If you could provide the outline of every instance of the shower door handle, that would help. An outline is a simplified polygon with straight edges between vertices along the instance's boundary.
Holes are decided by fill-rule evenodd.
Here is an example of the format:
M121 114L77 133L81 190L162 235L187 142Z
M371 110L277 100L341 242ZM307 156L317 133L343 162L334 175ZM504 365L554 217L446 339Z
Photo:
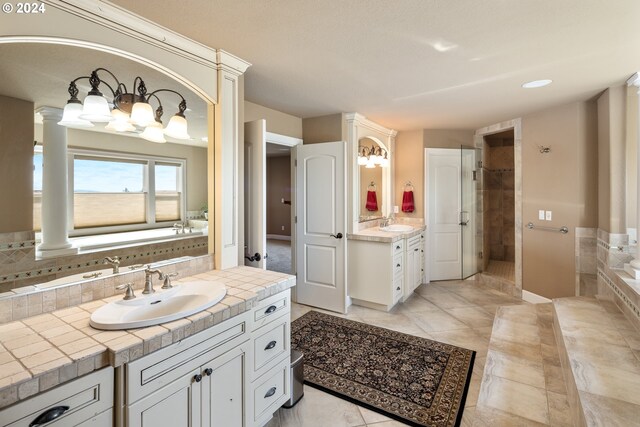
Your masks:
M460 221L459 225L463 226L467 226L469 222L469 220L468 218L465 222L464 217L465 215L463 214L467 214L468 216L468 212L466 211L461 211L459 217Z

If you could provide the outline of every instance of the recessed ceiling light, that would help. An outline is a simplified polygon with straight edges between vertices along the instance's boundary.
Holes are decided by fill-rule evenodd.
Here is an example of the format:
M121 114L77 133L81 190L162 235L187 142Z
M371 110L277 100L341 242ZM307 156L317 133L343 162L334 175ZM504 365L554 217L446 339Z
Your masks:
M522 84L523 89L524 88L536 88L543 87L548 85L553 82L552 81L551 79L544 79L540 80L536 80L532 81Z

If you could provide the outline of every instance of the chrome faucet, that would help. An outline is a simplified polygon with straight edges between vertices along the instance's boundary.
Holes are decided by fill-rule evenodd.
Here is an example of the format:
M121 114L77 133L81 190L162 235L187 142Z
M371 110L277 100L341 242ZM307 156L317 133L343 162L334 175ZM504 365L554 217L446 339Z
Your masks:
M186 234L186 229L188 228L190 234L192 231L192 227L188 225L188 221L185 221L183 222L174 223L173 228L176 232L176 234Z
M145 270L145 280L143 294L151 294L155 292L152 281L152 276L157 273L161 281L164 277L163 273L158 269L152 270L148 265Z
M109 264L112 266L113 270L113 274L115 274L119 273L120 259L118 256L114 256L113 258L109 257L105 257L103 261L103 264Z

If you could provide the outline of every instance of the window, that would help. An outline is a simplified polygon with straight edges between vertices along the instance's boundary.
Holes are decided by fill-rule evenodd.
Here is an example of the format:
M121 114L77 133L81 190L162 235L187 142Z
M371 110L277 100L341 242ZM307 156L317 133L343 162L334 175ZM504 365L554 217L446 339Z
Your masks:
M183 219L186 203L184 196L184 177L186 173L186 161L181 159L170 159L134 154L111 153L77 149L68 149L69 199L69 219L70 235L87 235L167 226ZM42 146L37 146L34 153L34 229L40 230L40 220L42 185Z

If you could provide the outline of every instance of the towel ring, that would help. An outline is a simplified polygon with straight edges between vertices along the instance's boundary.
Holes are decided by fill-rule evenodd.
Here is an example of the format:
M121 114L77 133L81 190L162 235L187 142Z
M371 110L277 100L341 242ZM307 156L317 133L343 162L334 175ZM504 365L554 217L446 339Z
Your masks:
M407 181L409 182L406 182L404 187L404 191L414 191L414 188L411 182L412 181Z
M369 191L375 191L377 190L375 182L371 181L367 189Z

